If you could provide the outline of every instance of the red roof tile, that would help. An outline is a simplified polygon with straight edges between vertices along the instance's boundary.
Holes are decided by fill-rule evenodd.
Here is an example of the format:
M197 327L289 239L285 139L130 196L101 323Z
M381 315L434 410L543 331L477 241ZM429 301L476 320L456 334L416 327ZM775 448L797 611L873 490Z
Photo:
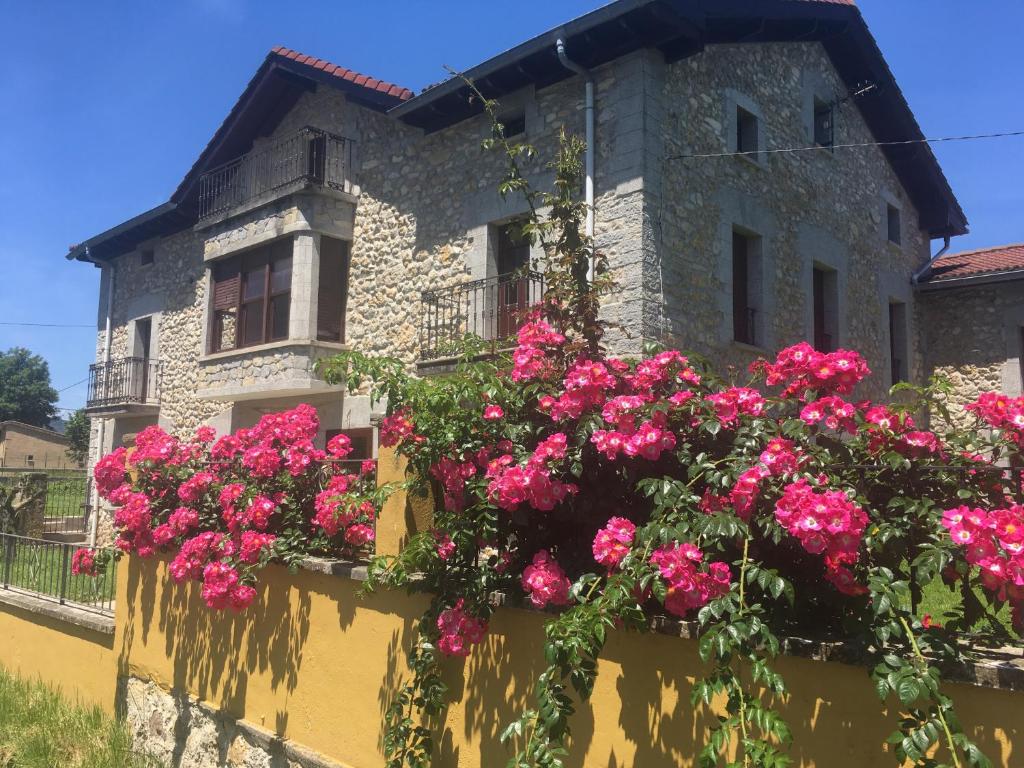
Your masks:
M409 99L414 95L411 90L350 70L325 60L304 54L282 46L276 46L271 50L271 54L282 57L345 80L375 91L387 94L403 101ZM823 0L827 2L833 2L837 0Z
M969 277L987 276L1017 270L1024 270L1024 243L1018 243L945 255L938 260L933 267L928 283L939 283Z

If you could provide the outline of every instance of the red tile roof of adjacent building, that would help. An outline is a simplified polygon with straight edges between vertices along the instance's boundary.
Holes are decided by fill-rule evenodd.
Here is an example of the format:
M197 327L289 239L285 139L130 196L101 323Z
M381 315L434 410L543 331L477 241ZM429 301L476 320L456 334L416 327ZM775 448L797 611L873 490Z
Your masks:
M1024 243L1018 243L968 251L942 256L933 266L929 283L938 283L971 277L987 276L1024 269Z
M337 65L325 60L304 54L283 46L277 46L270 50L272 54L288 59L334 76L360 86L404 100L411 98L414 94L410 89L404 88Z

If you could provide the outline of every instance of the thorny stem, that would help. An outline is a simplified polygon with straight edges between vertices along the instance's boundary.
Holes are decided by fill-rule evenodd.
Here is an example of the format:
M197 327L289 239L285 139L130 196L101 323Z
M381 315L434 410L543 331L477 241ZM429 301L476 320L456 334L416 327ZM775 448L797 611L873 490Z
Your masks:
M746 747L748 736L746 720L746 702L742 687L742 682L739 678L739 672L737 672L737 691L739 699L739 720L742 742L741 746L743 750L743 766L750 766L750 758ZM745 574L749 560L749 536L744 537L742 559L739 578L739 606L741 612L745 610Z
M952 733L940 705L937 709L938 717L943 728L947 742L955 768L961 768L962 765L960 761L957 749L954 742ZM914 634L909 624L904 617L900 617L899 620L911 645L913 652L918 663L926 667L928 666L928 661L921 651Z

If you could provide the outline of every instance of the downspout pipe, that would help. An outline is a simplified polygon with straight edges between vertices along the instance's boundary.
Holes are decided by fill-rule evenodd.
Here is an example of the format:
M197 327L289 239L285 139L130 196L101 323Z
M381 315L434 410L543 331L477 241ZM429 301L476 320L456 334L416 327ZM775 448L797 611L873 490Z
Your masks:
M569 58L566 51L564 38L558 38L556 42L556 51L560 62L567 69L579 75L584 79L585 87L584 107L585 111L585 139L586 143L584 171L585 175L585 200L586 208L585 233L593 248L594 226L594 173L595 141L594 92L594 80L590 71ZM591 255L587 278L592 281L594 277L594 260Z
M943 247L925 263L925 264L912 274L911 279L911 284L915 286L918 285L922 277L933 267L937 260L943 256L950 249L951 236L947 235L943 238Z
M112 319L113 299L115 283L115 272L112 260L104 262L90 257L87 246L86 257L102 268L107 270L107 291L105 313L105 332L103 358L105 369L110 360L112 344ZM92 482L90 504L92 512L90 523L89 545L95 547L98 533L99 497L95 484ZM101 454L105 443L106 419L100 417L99 424L97 450Z

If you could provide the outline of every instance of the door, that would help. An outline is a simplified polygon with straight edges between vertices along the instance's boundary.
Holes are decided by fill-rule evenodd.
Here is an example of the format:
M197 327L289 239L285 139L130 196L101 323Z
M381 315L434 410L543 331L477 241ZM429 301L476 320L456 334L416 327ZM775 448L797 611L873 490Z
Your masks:
M521 237L519 223L512 223L502 226L498 229L496 266L498 274L497 294L496 329L495 340L502 340L514 336L518 328L519 320L529 303L529 279L527 274L529 265L530 247L528 240Z
M140 403L144 403L148 401L150 381L150 360L152 341L152 319L148 317L135 320L136 348L136 358L129 363L132 368L131 377L135 383L132 393L132 399Z

